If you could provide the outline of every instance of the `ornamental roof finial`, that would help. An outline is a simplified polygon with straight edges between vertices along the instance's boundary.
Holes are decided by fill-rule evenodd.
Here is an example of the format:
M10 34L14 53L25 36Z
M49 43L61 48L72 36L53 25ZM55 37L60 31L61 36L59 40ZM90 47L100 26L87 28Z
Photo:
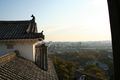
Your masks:
M35 17L32 13L32 17L31 15L32 18L32 21L35 22Z

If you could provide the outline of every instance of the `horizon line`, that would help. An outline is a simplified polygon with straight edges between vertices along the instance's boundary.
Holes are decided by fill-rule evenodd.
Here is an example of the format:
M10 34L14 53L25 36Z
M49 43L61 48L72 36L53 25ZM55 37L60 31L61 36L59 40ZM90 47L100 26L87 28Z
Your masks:
M108 41L112 42L112 40L93 40L95 41L91 40L86 40L88 41L44 41L47 42L99 42Z

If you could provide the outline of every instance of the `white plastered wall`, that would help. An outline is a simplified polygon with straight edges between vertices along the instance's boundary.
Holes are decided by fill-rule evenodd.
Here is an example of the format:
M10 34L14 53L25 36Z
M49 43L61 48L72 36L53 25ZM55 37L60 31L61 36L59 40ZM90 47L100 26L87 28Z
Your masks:
M26 43L22 42L24 43L17 43L14 45L14 49L19 51L20 55L27 59L28 59L32 61L33 61L33 43L28 42L30 43Z
M5 42L4 43L0 43L0 52L5 52L13 50L18 50L21 56L32 61L35 61L35 47L36 45L44 43L43 41L33 41L35 42L29 41L24 41L26 42L22 41L18 42L14 41L16 42L12 42L13 45L13 49L7 49L7 46ZM11 42L7 42L10 43L12 43Z
M2 43L0 43L0 52L5 52L10 51L8 50L6 45Z
M36 42L32 42L28 41L29 42L25 41L26 42L22 41L20 42L12 42L14 43L9 42L5 43L7 42L2 43L1 41L0 46L0 53L7 52L13 50L18 50L21 56L32 61L33 61L33 44ZM13 49L7 49L7 44L9 43L13 44Z

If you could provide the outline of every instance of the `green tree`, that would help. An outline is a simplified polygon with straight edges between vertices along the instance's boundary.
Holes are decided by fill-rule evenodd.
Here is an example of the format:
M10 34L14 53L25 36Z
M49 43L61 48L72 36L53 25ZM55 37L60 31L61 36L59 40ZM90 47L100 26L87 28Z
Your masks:
M53 62L55 66L56 71L58 75L59 80L73 80L73 78L74 76L73 77L74 73L75 69L74 71L75 67L74 64L72 62L63 60L63 59L56 57L54 57L53 60Z
M84 71L86 74L90 75L102 80L108 80L108 77L107 77L105 72L94 64L90 64L90 65L85 66Z

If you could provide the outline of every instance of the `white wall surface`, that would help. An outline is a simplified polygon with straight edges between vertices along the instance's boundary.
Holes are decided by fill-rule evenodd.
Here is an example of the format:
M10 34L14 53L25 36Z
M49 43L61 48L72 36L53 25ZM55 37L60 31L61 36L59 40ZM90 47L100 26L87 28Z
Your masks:
M7 44L5 43L0 43L0 53L5 52L7 52L15 50L14 48L12 49L7 49Z
M34 61L33 60L33 43L17 43L14 45L14 49L19 51L20 55L27 59Z
M18 50L21 56L32 61L35 61L35 46L39 44L42 44L44 42L42 41L38 41L34 42L36 41L32 42L28 41L29 42L25 41L26 42L22 41L20 42L11 42L13 43L9 42L7 43L3 42L5 43L0 43L0 53L3 52L7 52L13 50ZM13 49L7 49L7 45L5 44L8 44L9 43L13 44Z
M0 43L0 53L7 52L13 50L18 50L21 56L32 61L33 61L33 42L20 42L16 43L12 43L13 45L13 49L7 49L7 47L6 43Z

